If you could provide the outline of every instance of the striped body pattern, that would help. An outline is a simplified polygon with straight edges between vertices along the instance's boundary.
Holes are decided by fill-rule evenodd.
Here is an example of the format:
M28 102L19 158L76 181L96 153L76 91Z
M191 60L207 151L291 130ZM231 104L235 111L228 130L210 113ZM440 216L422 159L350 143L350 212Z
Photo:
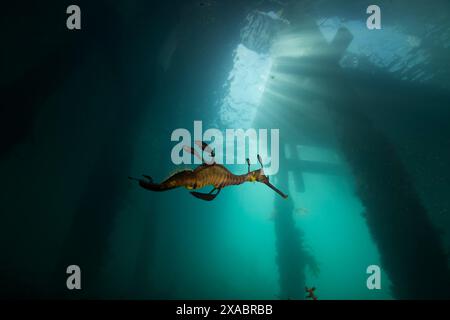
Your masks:
M191 185L192 189L198 189L210 185L217 189L232 185L238 185L250 180L249 179L249 174L235 175L232 173L222 165L218 164L212 165L206 165L197 167L192 173L195 177L195 183Z
M190 190L200 189L207 186L211 186L214 188L208 193L202 193L193 191L189 192L194 196L203 200L210 201L214 199L224 187L242 184L246 182L259 182L265 184L285 199L289 197L279 190L270 183L262 168L262 161L258 155L258 159L261 165L261 169L250 171L250 165L248 160L248 171L246 174L238 175L233 174L221 164L208 164L204 163L193 170L183 170L172 175L161 183L154 183L151 176L143 175L144 178L135 178L129 177L129 179L137 181L142 188L152 191L165 191L180 187L184 187Z

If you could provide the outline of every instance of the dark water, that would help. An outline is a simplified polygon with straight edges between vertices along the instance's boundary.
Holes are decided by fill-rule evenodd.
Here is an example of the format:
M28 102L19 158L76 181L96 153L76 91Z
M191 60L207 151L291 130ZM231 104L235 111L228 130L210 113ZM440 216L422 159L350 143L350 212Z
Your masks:
M436 0L431 7L419 1L377 1L382 10L382 30L368 30L365 24L369 2L351 1L339 5L332 1L135 1L79 1L83 28L77 32L65 29L67 1L8 5L2 11L0 171L2 177L0 239L0 297L5 298L238 299L304 299L304 286L315 287L319 299L392 299L449 298L450 191L450 115L449 60L450 36L449 3ZM148 173L158 182L182 167L171 162L171 132L179 127L192 131L195 119L203 121L204 128L264 128L280 130L280 171L270 180L290 195L286 202L260 183L227 188L211 203L192 197L184 188L161 193L147 192L126 178ZM82 269L82 291L66 290L67 266L74 264ZM381 290L368 290L366 268L373 264L381 267ZM230 165L232 172L246 173L246 165Z

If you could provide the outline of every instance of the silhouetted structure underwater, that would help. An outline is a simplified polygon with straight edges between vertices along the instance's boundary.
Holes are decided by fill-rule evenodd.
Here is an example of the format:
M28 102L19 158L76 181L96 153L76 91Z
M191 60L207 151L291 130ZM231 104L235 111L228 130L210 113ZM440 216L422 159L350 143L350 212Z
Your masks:
M365 217L373 238L378 247L381 257L382 267L389 276L392 283L392 295L398 299L441 299L450 297L450 278L447 262L447 256L438 233L434 227L394 147L384 135L358 108L368 101L360 99L354 88L359 85L345 75L337 63L353 38L348 30L341 28L332 42L328 54L328 61L322 61L323 68L320 73L311 72L308 76L323 85L333 98L326 100L325 105L330 109L330 115L334 117L338 143L351 168L357 183L357 194L365 208ZM308 24L306 16L302 28L317 29L314 22ZM373 96L377 96L378 92L373 92Z
M23 20L42 27L37 35L55 36L55 50L42 51L45 58L37 58L1 90L5 100L0 111L1 130L0 157L5 159L15 145L32 139L34 120L53 93L65 85L62 79L72 79L78 68L85 66L87 54L95 51L106 68L98 65L86 75L93 77L86 84L107 86L101 93L94 90L85 92L115 95L98 107L107 119L97 124L106 134L84 182L78 182L83 191L75 204L73 222L61 247L61 256L50 279L39 279L40 273L26 267L34 262L22 257L20 261L12 261L9 257L17 257L14 246L4 252L5 261L0 266L1 281L0 297L74 297L65 288L65 268L74 262L89 272L83 273L83 291L76 297L97 298L106 294L99 281L116 215L120 211L127 189L126 174L121 178L116 177L117 172L129 171L131 142L134 137L134 124L149 106L141 104L142 95L152 94L161 89L160 79L143 83L139 78L141 65L150 60L157 61L157 52L139 44L148 40L154 48L163 43L165 35L158 30L167 30L177 22L173 14L176 1L167 4L159 3L159 12L152 14L153 4L149 3L131 24L135 35L146 29L152 37L148 39L141 36L130 38L123 30L130 27L120 17L119 11L110 10L106 0L94 5L84 0L78 4L90 14L83 17L89 28L79 34L67 34L63 19L49 22L61 27L49 35L42 18L48 9L40 5L29 6L30 11ZM369 229L381 255L382 267L390 277L394 299L415 299L450 298L450 283L447 256L437 233L394 146L389 139L358 106L368 102L358 97L355 88L362 84L350 80L336 63L351 41L346 30L341 29L328 51L328 61L322 61L323 57L311 60L311 64L318 63L327 67L320 70L303 70L299 77L309 77L329 90L331 98L324 101L335 122L336 138L357 182L357 194L365 208L365 216ZM274 223L281 299L304 299L305 265L314 264L314 258L304 247L302 230L296 226L292 214L294 206L292 198L285 200L274 196ZM146 296L152 237L147 233L143 235L135 269L131 281L138 295ZM288 170L293 171L297 189L304 189L299 173L301 164L315 165L286 158L281 147L281 172L276 179L280 189L288 190ZM284 12L299 21L298 30L319 33L316 23L297 10L286 8ZM87 105L92 96L68 98L66 108L82 112L93 105ZM19 249L34 250L34 242L44 233L35 232L27 239L17 239ZM32 215L21 226L20 235L26 236L26 230L34 230L34 224L41 223L41 217ZM46 16L58 17L66 8L64 3L55 6ZM2 10L6 13L23 12L20 4L10 4ZM158 75L158 69L154 62L146 72ZM313 168L319 172L336 172L338 168ZM64 178L71 181L78 172L64 172ZM126 54L134 49L139 52L132 62ZM29 49L25 45L13 48L21 52ZM192 79L188 78L177 84L186 85ZM61 158L66 159L70 153L69 147ZM21 274L20 279L11 278L12 273ZM68 123L76 130L81 123ZM155 116L154 123L158 122L162 113ZM34 192L35 184L26 192ZM7 216L8 227L13 218ZM37 225L37 230L49 230ZM165 18L158 20L161 11ZM381 93L372 91L374 97ZM291 142L299 137L291 136ZM10 239L5 235L2 242Z

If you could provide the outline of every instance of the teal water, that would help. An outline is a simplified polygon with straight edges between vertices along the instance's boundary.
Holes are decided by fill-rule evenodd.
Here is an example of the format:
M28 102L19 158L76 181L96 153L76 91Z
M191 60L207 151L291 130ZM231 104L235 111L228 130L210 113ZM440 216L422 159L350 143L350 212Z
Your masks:
M304 287L315 287L319 299L378 299L449 298L448 266L449 230L450 224L448 190L450 185L449 120L448 55L450 39L447 2L436 2L437 10L427 9L418 1L381 1L384 28L371 40L371 31L365 30L365 4L352 1L340 6L331 1L286 1L284 6L274 1L169 1L162 3L137 1L81 3L85 25L81 32L68 34L57 13L65 10L63 3L47 9L35 5L7 39L29 39L33 41L12 41L2 61L5 106L1 111L2 130L0 172L2 177L0 239L2 254L0 266L0 297L30 298L171 299L304 299ZM225 188L214 201L205 202L191 196L185 188L155 194L141 188L126 177L148 174L158 183L177 170L196 167L171 163L171 132L178 128L192 129L195 120L202 120L204 129L275 128L280 130L280 154L287 159L270 181L290 196L286 202L263 184L251 183ZM66 267L72 263L81 267L83 289L79 292L66 291ZM369 290L366 284L370 264L381 267L381 289ZM340 28L345 28L354 36L340 54L332 43ZM336 166L336 172L300 167L303 161ZM20 8L13 5L5 9L11 26ZM234 174L246 173L246 164L226 165ZM31 29L27 27L39 17L48 17Z

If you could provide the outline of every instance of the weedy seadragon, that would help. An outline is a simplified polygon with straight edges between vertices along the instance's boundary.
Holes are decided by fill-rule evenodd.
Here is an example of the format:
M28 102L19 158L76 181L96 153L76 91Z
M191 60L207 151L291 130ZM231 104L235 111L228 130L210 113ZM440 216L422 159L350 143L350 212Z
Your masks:
M210 155L213 160L208 163L201 157L196 150L191 147L185 147L186 150L202 160L202 164L193 170L183 170L172 175L164 181L160 183L154 183L152 177L143 174L143 178L137 178L129 177L129 179L138 181L141 187L153 191L165 191L180 187L184 187L189 190L193 190L200 189L206 186L211 186L214 188L208 193L203 193L192 191L190 193L197 198L208 201L214 200L223 188L229 186L242 184L246 182L259 182L265 184L285 199L289 197L269 182L269 177L264 174L263 166L261 157L258 154L257 158L262 168L250 172L250 162L247 157L248 172L246 174L238 175L233 174L223 165L215 163L214 158L214 151L204 142L196 141L197 145L202 148L202 151Z

